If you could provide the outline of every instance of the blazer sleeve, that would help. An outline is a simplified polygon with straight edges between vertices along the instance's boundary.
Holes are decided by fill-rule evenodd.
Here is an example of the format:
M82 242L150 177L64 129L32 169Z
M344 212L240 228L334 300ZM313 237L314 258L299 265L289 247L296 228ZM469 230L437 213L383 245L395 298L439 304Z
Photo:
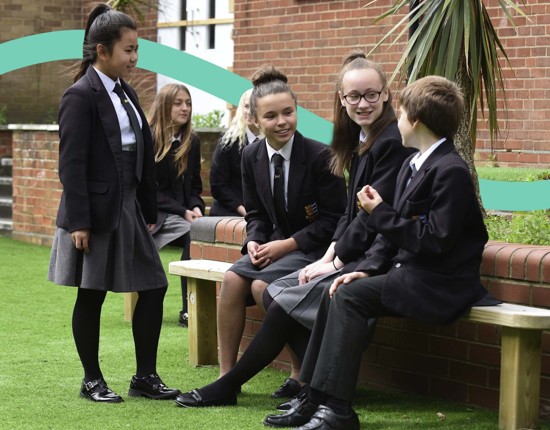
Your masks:
M477 204L470 174L466 166L451 161L432 168L422 181L405 202L400 202L400 211L395 209L385 202L378 205L372 212L364 225L373 228L385 237L386 241L394 247L421 257L430 258L448 254L464 233L464 220L473 209L468 209ZM359 270L369 271L374 269L377 256L374 249L358 267Z
M193 135L192 145L189 157L188 166L187 170L185 174L191 176L186 179L190 179L190 191L189 200L187 204L188 209L192 210L193 208L198 207L204 215L205 209L205 204L201 196L203 188L202 186L201 169L201 159L200 140L198 136Z
M232 169L235 162L233 158L238 159L238 157L234 157L235 152L239 153L239 141L229 142L228 146L222 147L219 142L216 147L211 161L210 180L211 193L214 199L222 206L233 211L239 206L243 204L242 198L233 191L232 181L233 181ZM241 183L238 187L242 187Z
M295 240L302 251L308 253L322 248L327 249L336 228L338 221L345 210L346 202L346 188L344 179L333 174L330 170L330 149L323 144L320 152L310 154L315 160L312 173L316 179L316 190L318 215L315 220L296 232L292 236Z
M247 243L251 241L257 242L261 244L269 241L274 231L273 224L266 209L258 195L253 169L253 163L255 155L254 146L248 146L244 148L241 161L241 165L243 185L243 198L247 212L245 216L247 235L241 250L242 254L247 254Z
M360 183L360 187L369 184L377 190L385 202L393 206L397 177L400 169L405 159L410 156L411 151L403 147L400 136L395 135L379 141L372 149L372 174ZM348 263L363 255L373 243L377 233L372 227L365 227L369 213L360 210L358 214L352 221L335 244L335 253L344 263ZM352 196L356 200L355 193L359 190L355 190Z
M87 182L88 178L88 163L91 141L93 134L92 128L94 113L93 100L91 96L73 86L66 91L61 100L59 114L59 132L60 136L59 151L59 177L63 186L64 200L64 211L66 216L68 232L84 229L90 229L92 225L90 201Z

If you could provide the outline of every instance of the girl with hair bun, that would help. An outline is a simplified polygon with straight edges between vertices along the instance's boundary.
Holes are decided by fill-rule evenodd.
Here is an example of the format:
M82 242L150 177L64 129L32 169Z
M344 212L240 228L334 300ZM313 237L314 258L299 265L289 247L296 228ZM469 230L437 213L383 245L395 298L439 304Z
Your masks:
M210 212L210 216L245 216L246 212L244 205L242 189L241 156L244 147L257 141L262 137L250 114L250 96L253 89L249 89L242 94L233 119L230 126L219 141L212 157L210 173L210 185L213 202Z
M318 259L325 251L329 244L338 220L345 208L345 184L343 178L335 175L330 171L330 147L303 136L297 130L297 102L284 74L272 67L265 67L257 71L252 78L254 86L250 99L250 110L256 125L265 137L255 144L246 146L242 154L243 193L246 210L247 236L242 249L243 256L225 274L220 293L218 308L218 329L220 360L220 375L225 374L235 365L239 346L244 327L246 305L254 304L250 299L262 307L263 292L269 283L285 275L293 272ZM176 402L182 406L197 406L193 396L187 394L177 397ZM221 403L226 404L236 402L235 394L239 387L233 387Z
M59 175L63 189L56 222L57 227L52 249L48 278L57 284L78 287L72 319L73 336L84 371L80 392L81 397L98 403L116 403L124 400L107 385L99 364L100 315L107 291L138 293L132 324L136 361L136 373L131 379L128 395L156 399L173 399L180 391L166 386L157 374L157 351L162 322L163 302L167 287L167 280L155 244L146 224L155 224L157 216L155 168L151 132L135 92L124 80L136 68L138 45L136 25L132 18L101 3L91 11L87 21L83 46L83 57L74 83L63 95L59 111Z
M177 396L176 403L185 397L187 406L205 406L213 404L236 404L231 394L234 389L250 379L276 358L287 343L300 361L303 360L322 294L338 275L352 271L363 258L374 240L376 234L364 226L368 215L365 211L358 212L356 194L365 184L376 183L388 200L392 201L398 172L402 163L411 152L403 147L394 110L391 103L392 97L383 71L380 65L367 59L361 51L351 53L345 60L337 78L334 106L334 126L332 146L331 171L340 176L349 171L348 198L345 213L340 219L330 245L321 259L271 283L263 295L266 314L260 330L233 369L215 382L202 388ZM283 426L289 414L299 406L303 393L308 392L305 384L296 399L277 405L278 410L289 410L282 415L267 416L265 424L275 426ZM371 335L376 322L373 318L365 324ZM286 421L288 427L294 427L300 424ZM201 400L190 401L198 396Z

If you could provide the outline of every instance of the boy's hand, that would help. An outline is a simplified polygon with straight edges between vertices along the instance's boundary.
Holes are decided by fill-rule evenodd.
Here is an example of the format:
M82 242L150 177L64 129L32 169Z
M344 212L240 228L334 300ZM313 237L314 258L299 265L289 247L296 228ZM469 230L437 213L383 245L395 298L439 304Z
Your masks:
M357 194L358 202L362 208L364 210L370 214L374 209L377 206L384 200L381 197L375 189L369 185L365 185Z
M332 298L341 284L348 284L353 281L359 279L367 278L369 275L365 272L356 271L358 272L353 272L342 275L335 279L331 285L329 291L329 297Z

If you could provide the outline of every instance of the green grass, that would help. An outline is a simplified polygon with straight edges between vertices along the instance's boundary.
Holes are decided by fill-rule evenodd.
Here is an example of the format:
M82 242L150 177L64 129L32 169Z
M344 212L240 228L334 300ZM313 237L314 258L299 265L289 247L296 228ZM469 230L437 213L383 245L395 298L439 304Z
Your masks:
M123 404L99 405L79 398L78 393L82 372L71 335L71 314L76 292L74 288L56 286L46 281L49 253L48 248L21 243L0 237L0 429L208 429L239 430L264 428L262 421L266 414L273 413L276 402L268 396L288 375L268 368L244 386L237 408L180 409L172 402L153 401L126 397L129 381L134 371L134 357L130 323L123 321L123 295L108 294L103 311L100 353L103 372L111 387L127 399ZM432 398L364 389L360 389L355 404L364 429L495 429L498 422L497 411L476 408ZM187 331L176 324L180 304L179 279L169 275L170 288L166 297L164 323L160 341L158 371L167 384L187 391L213 381L217 376L218 368L194 368L187 361ZM180 255L178 249L169 249L161 253L165 266ZM438 411L446 416L445 421L437 418Z
M520 181L518 182L541 180L550 179L550 169L528 168L508 168L481 166L476 166L476 170L480 179L485 179L489 180L513 182Z

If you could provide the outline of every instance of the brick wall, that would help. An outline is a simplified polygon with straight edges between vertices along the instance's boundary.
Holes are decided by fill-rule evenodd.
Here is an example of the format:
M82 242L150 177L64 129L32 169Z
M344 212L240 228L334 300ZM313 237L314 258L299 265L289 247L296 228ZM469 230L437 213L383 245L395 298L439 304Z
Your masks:
M56 61L22 68L0 75L0 106L7 106L6 114L8 123L34 123L51 124L56 121L59 101L64 91L72 82L74 72L71 68L75 61ZM19 0L7 0L0 3L0 14L2 21L0 28L0 43L29 35L54 31L77 29L83 29L87 15L92 7L90 1L76 0L65 0L61 2L53 0ZM130 81L140 95L142 106L148 108L156 91L156 74L138 69ZM147 9L143 23L138 21L138 36L156 42L156 31L157 13L156 9Z
M286 73L301 105L328 120L332 120L332 102L335 78L343 59L352 48L361 48L368 52L403 16L388 18L375 26L367 28L369 23L392 4L393 0L379 0L372 4L364 0L282 0L275 2L263 0L235 0L234 43L234 72L248 78L260 65L273 64ZM550 70L549 50L550 10L547 0L530 0L524 8L530 19L516 18L517 33L508 25L496 0L486 0L491 17L507 51L513 71L505 71L509 121L507 132L497 140L492 152L485 126L481 120L477 152L479 160L495 160L501 165L513 166L519 164L550 166L550 145L545 137L550 130L550 81L547 76ZM388 75L392 73L403 49L403 42L391 48L387 45L375 53L373 58L383 64Z
M359 383L445 398L456 401L497 409L499 402L500 354L500 328L487 324L462 321L446 326L430 326L410 319L380 318L373 341L364 356ZM550 307L550 247L532 246L490 242L484 251L481 271L483 283L490 292L503 301L540 307ZM192 240L191 257L233 262L240 257L240 248L246 233L246 222L241 218L226 218L215 224L215 241ZM550 404L550 333L544 333L541 384L541 407L547 409ZM262 323L262 312L255 306L248 308L244 337L241 343L241 351L247 347ZM289 370L289 360L284 351L271 366L276 368ZM202 230L199 236L193 231L202 224L192 226L192 237L207 237Z

